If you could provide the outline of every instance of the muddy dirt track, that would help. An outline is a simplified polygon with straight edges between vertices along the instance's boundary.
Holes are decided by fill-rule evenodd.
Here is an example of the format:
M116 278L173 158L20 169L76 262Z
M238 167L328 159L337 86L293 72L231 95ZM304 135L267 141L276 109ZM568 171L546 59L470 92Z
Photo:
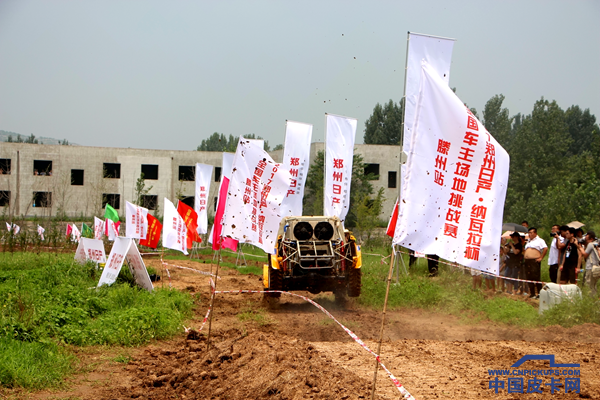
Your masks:
M206 351L206 326L200 335L189 335L135 349L89 348L79 350L82 371L69 380L69 388L61 391L29 393L18 391L3 392L8 398L41 399L364 399L370 398L374 366L374 358L319 310L298 298L283 295L278 304L269 304L258 294L222 294L217 297L212 326L211 351ZM412 310L388 312L381 358L387 367L416 399L510 399L583 398L600 399L600 326L589 324L570 329L556 326L532 330L518 329L486 323L471 325L453 316ZM564 387L559 387L561 394L550 395L550 376L541 377L543 393L508 393L506 384L497 394L489 386L488 369L506 369L527 354L555 355L557 363L580 363L580 393L564 394ZM375 351L381 320L381 313L359 309L351 301L343 307L336 305L332 296L303 294L319 302ZM192 328L199 329L208 305L208 277L191 271L169 267L172 287L194 293L198 299L195 318L190 322ZM224 269L217 290L262 289L261 277ZM378 374L377 399L401 398L400 393L381 368ZM207 259L206 264L188 261L169 261L169 263L208 272L211 267ZM549 369L548 361L527 361L522 368L533 369ZM160 267L160 260L147 260L149 266ZM130 357L128 363L116 362L124 354ZM169 285L167 280L157 285Z

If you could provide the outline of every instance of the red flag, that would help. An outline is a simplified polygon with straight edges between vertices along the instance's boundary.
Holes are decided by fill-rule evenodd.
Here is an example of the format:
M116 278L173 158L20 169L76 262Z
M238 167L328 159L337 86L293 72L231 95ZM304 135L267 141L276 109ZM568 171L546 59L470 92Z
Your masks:
M225 209L227 195L229 183L229 179L227 177L223 177L220 189L218 200L217 210L215 214L212 244L212 250L219 250L221 243L223 247L231 249L233 251L237 251L237 247L238 241L231 238L221 238L222 227L221 223Z
M394 206L393 212L389 222L387 228L386 234L391 237L393 238L395 232L396 224L398 217L398 200L397 200Z
M198 216L194 209L189 206L180 200L178 204L177 210L184 222L187 228L187 248L192 248L192 242L201 242L201 239L198 234L197 231L198 226L197 223Z
M139 241L140 245L146 246L155 249L157 248L160 239L162 228L162 224L154 217L150 214L147 215L148 223L148 229L146 238Z
M67 238L69 238L72 232L72 228L71 224L67 224L66 233Z

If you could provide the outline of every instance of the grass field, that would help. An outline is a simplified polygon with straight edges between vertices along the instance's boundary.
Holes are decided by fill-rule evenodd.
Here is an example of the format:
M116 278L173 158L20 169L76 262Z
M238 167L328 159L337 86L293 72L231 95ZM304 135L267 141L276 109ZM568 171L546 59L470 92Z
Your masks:
M100 273L93 264L81 265L72 261L73 254L0 253L0 345L3 350L0 354L0 384L7 386L21 386L29 388L38 388L56 385L67 372L72 368L70 346L105 345L138 346L155 339L167 338L182 330L182 322L191 315L192 301L189 295L175 290L159 289L152 293L130 285L125 272L115 284L110 287L96 288Z
M440 264L439 277L428 278L427 261L421 258L407 276L401 273L397 284L394 276L390 290L388 307L393 308L422 308L466 317L472 324L487 318L495 322L524 327L532 327L550 325L561 325L567 327L585 323L600 323L600 303L589 296L589 288L583 287L583 296L571 302L564 302L545 312L542 317L538 315L538 309L517 296L502 296L480 290L472 290L472 276L457 268ZM358 300L361 305L373 308L382 308L385 293L385 283L389 269L389 264L381 264L381 256L363 255L363 292ZM542 281L549 281L547 265L542 265ZM374 253L384 250L375 248L368 251ZM404 262L408 270L408 256L405 256Z
M34 389L58 386L74 368L73 346L105 345L138 346L156 339L168 338L181 331L186 319L191 316L193 301L189 294L169 289L158 289L151 293L133 286L125 267L116 283L110 287L95 288L100 274L93 264L81 265L72 261L73 254L40 253L0 253L0 380L0 384L7 387L17 386ZM407 276L401 274L398 282L393 284L390 291L389 305L391 309L426 309L464 317L467 324L486 320L522 327L533 327L558 324L567 327L585 323L600 323L600 306L587 295L588 288L583 288L583 297L572 302L564 302L539 317L537 308L516 296L508 297L471 289L471 276L455 268L440 264L439 277L428 278L426 262L421 259ZM368 254L389 254L389 247L363 248L363 291L356 304L366 309L380 310L384 300L388 265L381 262L381 256ZM239 273L262 275L262 263L267 259L262 250L246 245L243 250L254 265L242 267L235 267L235 253L223 252L222 268L236 269ZM266 310L258 310L248 307L239 314L238 319L254 321L261 326L273 323ZM171 259L190 259L170 252L164 258ZM212 250L204 249L201 254L212 255ZM542 275L547 279L547 266Z

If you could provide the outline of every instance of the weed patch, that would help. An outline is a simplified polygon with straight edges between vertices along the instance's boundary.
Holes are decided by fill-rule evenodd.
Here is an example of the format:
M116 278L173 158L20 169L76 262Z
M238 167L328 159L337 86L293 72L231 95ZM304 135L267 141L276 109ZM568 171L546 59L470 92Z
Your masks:
M182 322L191 315L192 300L189 294L167 289L158 289L151 293L130 284L126 268L116 284L95 289L99 273L93 264L81 265L72 261L72 254L0 253L0 336L14 351L2 351L2 359L0 377L2 384L36 388L55 385L71 369L64 367L72 358L58 350L57 343L63 343L81 346L94 345L113 345L134 346L141 345L155 339L167 338L182 330ZM42 367L31 368L35 364L28 359L27 354L33 354L46 364ZM39 374L39 378L28 376Z

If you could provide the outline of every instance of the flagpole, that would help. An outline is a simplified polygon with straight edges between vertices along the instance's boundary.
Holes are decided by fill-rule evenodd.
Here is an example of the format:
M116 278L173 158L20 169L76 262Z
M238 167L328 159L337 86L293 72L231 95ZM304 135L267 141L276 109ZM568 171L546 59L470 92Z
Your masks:
M220 243L218 252L217 267L214 282L214 289L212 286L210 287L211 293L210 312L209 319L209 323L207 339L207 353L210 349L210 342L212 323L212 319L214 312L214 306L215 294L217 285L219 269L220 264L221 256L222 243Z
M402 119L400 137L400 162L399 166L398 203L398 207L400 208L402 197L402 165L404 161L404 151L403 147L404 137L405 115L406 105L406 87L407 77L408 59L410 39L410 30L407 33L407 43L405 61L405 71L403 95ZM385 317L387 306L391 281L392 277L395 258L395 249L392 244L392 252L387 280L386 292L382 314L382 317L378 347L377 352L377 358L375 362L375 366L372 390L371 399L374 400L376 387L377 375L381 350L381 346L384 330Z
M392 252L388 274L386 291L383 309L381 326L380 330L380 334L377 351L377 356L375 362L375 368L374 373L372 390L371 399L374 400L375 396L376 384L380 358L382 340L384 329L385 316L387 308L388 299L393 270L394 260L394 256L395 252Z
M326 190L325 185L326 187L327 167L327 153L326 155L327 147L327 113L325 113L325 121L324 142L324 156L323 154L324 159L324 163L323 167L324 173L322 185L323 185L323 213L321 214L325 215L326 206Z

